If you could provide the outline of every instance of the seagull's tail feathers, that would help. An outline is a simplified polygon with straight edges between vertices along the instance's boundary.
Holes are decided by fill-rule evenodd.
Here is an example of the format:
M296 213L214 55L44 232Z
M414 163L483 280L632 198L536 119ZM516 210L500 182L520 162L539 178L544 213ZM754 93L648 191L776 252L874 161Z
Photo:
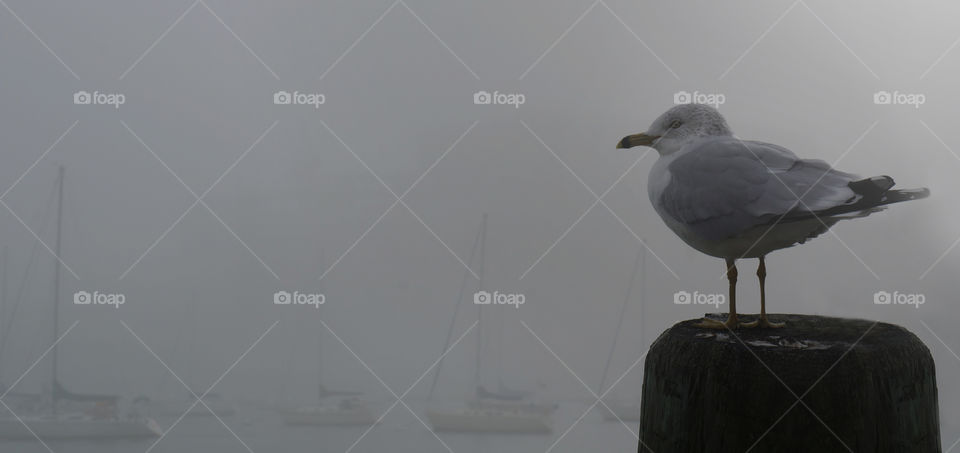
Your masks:
M891 204L906 201L925 198L929 196L930 192L928 188L890 190L895 184L893 178L883 175L850 182L848 186L857 195L849 205L840 206L840 207L849 208L865 207L867 209Z
M929 197L931 191L927 188L919 188L915 189L901 189L888 191L883 198L882 202L880 204L884 205L889 204L925 198Z
M890 190L894 185L894 180L890 177L885 175L852 181L847 186L854 192L854 196L842 204L829 208L813 212L807 211L802 211L795 214L785 216L782 220L787 222L806 219L812 217L824 219L828 218L837 220L863 217L885 209L890 204L926 198L930 195L930 190L926 188Z

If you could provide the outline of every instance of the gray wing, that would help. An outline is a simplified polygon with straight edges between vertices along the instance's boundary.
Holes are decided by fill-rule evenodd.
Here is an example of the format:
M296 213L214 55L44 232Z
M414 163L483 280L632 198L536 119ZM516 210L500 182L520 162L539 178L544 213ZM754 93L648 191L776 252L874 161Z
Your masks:
M669 164L670 181L662 194L661 205L666 213L701 236L713 240L734 236L756 226L790 216L808 214L851 203L858 197L848 184L858 178L854 175L835 170L822 160L801 159L785 148L773 144L751 141L742 141L732 137L719 137L694 144L694 148Z

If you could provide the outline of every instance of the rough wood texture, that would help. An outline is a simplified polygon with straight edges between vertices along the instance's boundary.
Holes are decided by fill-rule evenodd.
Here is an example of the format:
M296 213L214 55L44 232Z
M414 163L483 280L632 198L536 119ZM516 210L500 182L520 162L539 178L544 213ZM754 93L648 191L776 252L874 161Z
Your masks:
M787 321L786 329L739 329L733 332L708 330L693 327L694 320L680 322L661 334L652 346L646 359L643 385L639 451L660 453L709 452L713 453L778 452L941 452L934 360L926 346L912 333L896 325L860 320L801 315L769 315L772 321Z

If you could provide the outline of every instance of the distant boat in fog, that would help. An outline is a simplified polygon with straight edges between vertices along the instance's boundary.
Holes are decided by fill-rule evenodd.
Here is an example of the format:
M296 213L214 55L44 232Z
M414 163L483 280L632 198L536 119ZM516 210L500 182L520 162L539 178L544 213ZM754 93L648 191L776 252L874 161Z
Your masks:
M637 256L626 292L624 301L617 319L617 324L603 373L601 378L600 393L607 391L606 386L607 375L611 365L625 313L631 299L637 274L641 274L641 293L640 304L641 310L640 321L641 339L642 335L643 312L644 300L643 294L646 288L646 275L645 271L646 257L646 249L642 249ZM597 405L605 421L640 422L640 400L639 395L635 400L604 398L603 405Z
M345 426L356 425L371 426L377 422L378 416L369 406L366 401L359 399L363 392L330 390L325 387L322 377L323 367L323 328L318 328L317 362L318 366L317 379L318 390L316 403L292 408L282 408L277 411L281 417L284 424L292 426Z
M67 391L58 380L58 338L62 335L59 331L60 279L60 263L55 266L53 282L54 286L51 359L51 380L47 394L41 397L32 408L26 408L29 413L0 418L0 440L47 439L94 439L101 440L123 438L147 438L163 435L158 423L135 414L120 415L118 409L119 397L111 395L80 394ZM60 166L57 181L57 206L55 256L61 257L61 241L64 169Z
M426 416L435 431L546 434L552 431L551 413L557 408L556 404L539 403L529 400L530 393L507 388L502 381L498 381L498 392L488 391L480 382L482 366L482 309L483 305L478 305L478 319L476 328L477 346L475 361L475 391L474 398L467 401L464 408L451 410L430 408L426 410ZM473 247L468 262L472 261L474 252L479 251L479 276L478 290L483 290L483 284L487 217L484 213L481 228ZM453 327L462 302L468 276L465 275L453 317L449 326L444 351L449 347ZM428 401L433 394L442 364L442 359L437 365L430 391Z

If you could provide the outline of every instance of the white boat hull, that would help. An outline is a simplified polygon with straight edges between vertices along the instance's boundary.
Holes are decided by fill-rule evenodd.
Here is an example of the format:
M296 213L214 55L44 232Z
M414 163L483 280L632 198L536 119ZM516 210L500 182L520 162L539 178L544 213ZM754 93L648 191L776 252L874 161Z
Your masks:
M0 419L0 439L7 440L29 440L38 437L43 440L62 439L93 439L150 438L162 435L162 429L152 420L103 420L81 419L35 418L28 417L21 420L29 426L29 430L18 420L14 418L8 418Z
M457 411L435 411L429 410L425 413L435 431L460 432L479 432L543 434L550 433L552 428L548 416L531 413L466 409Z

